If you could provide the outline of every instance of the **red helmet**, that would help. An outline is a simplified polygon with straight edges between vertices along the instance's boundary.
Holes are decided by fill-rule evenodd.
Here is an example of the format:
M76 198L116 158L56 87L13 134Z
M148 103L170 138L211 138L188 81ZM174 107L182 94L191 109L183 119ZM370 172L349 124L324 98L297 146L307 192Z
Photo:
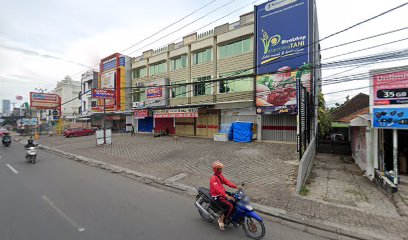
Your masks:
M212 167L215 173L218 169L220 169L224 168L224 166L220 161L216 161L212 163Z

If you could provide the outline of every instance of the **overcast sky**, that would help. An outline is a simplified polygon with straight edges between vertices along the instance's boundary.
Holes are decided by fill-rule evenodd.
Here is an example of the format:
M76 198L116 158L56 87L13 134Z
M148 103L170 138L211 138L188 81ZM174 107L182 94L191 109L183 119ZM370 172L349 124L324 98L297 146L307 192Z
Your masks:
M150 1L130 0L115 1L111 0L69 0L45 0L29 1L16 0L3 2L0 11L0 99L15 99L15 95L22 95L27 102L28 92L38 88L45 88L49 90L55 87L56 82L71 74L75 80L80 80L80 74L73 75L96 65L101 58L116 52L120 52L207 3L213 2L208 6L154 37L123 53L138 56L142 51L167 45L194 31L203 32L223 23L237 21L240 15L253 10L253 1L239 0L224 0L188 1L184 0L156 1L152 7ZM317 0L320 34L321 38L405 2L401 0L388 1L384 0ZM353 40L407 26L408 7L405 7L347 32L321 42L322 49ZM322 52L323 62L334 61L388 51L408 48L407 41L383 46L374 49L327 60L325 58L339 54L408 37L408 30L397 33L351 45ZM327 93L326 100L330 105L343 100L345 93L330 94L334 91L368 85L368 81L361 81L323 86L323 91ZM384 64L364 66L342 74L347 75L366 72L370 69L407 64L407 62L393 62ZM330 79L332 75L349 69L323 70L323 76ZM212 24L203 28L208 23L229 14L238 9L239 10ZM367 88L362 90L347 92L352 96L361 91L368 92ZM266 1L258 0L256 5ZM182 27L194 21L195 22L183 28ZM166 37L171 31L177 31ZM199 19L208 13L206 17Z

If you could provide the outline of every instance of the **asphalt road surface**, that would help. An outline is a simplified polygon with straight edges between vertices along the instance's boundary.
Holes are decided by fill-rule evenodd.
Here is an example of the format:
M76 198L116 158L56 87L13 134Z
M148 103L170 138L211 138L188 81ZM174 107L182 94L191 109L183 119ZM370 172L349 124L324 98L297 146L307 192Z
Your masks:
M247 239L243 231L232 227L222 233L215 224L204 222L199 216L193 204L195 200L180 194L150 186L119 175L69 160L47 152L39 150L38 155L38 162L34 165L25 162L25 149L21 144L14 142L7 148L0 145L0 239L5 240L54 240L93 239L102 240L131 239L196 239ZM323 238L266 220L266 227L267 233L264 239L284 240L309 239L323 239Z

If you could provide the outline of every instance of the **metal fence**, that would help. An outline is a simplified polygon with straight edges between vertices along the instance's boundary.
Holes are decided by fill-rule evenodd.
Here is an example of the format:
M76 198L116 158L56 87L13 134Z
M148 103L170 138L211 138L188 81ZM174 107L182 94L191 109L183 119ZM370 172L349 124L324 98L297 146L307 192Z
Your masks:
M299 165L298 172L296 190L296 192L299 192L301 188L305 183L312 169L314 162L314 161L316 154L316 137L314 137L309 144L302 157Z

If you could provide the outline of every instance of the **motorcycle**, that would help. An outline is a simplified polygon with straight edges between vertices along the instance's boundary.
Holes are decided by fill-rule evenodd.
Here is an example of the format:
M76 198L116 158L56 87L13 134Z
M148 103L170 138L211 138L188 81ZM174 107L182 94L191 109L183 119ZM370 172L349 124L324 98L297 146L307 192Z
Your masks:
M11 137L4 137L2 141L2 142L5 147L9 147L11 143Z
M248 237L252 239L262 239L265 235L266 230L264 225L263 220L253 209L250 203L250 200L242 189L241 189L230 195L235 198L234 207L234 211L229 219L225 219L225 225L227 226L230 224L237 228L241 226L243 230ZM208 222L212 222L220 217L224 212L222 207L215 201L213 199L210 194L209 189L200 187L196 190L198 190L198 194L196 197L195 207L196 207L201 217Z
M33 164L35 164L36 160L37 152L37 147L33 146L29 146L31 147L28 147L26 153L26 157L27 161Z

